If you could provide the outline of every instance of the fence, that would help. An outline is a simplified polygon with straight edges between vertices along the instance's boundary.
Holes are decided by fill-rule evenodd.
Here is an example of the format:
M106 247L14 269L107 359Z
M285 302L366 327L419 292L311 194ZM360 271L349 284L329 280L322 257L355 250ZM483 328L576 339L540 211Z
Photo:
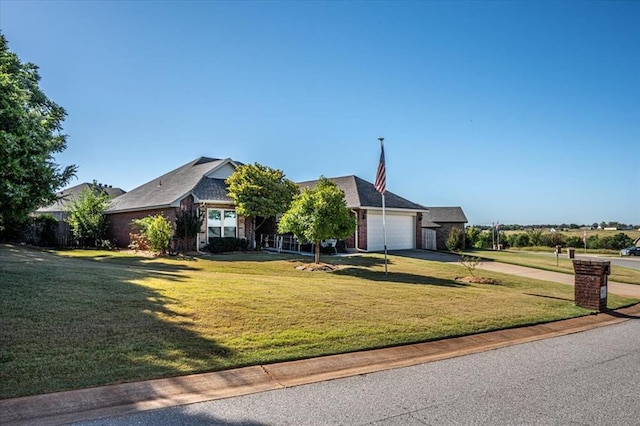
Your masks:
M260 234L260 240L263 248L268 249L275 250L279 252L284 251L282 250L289 251L300 252L300 242L291 235L265 234Z

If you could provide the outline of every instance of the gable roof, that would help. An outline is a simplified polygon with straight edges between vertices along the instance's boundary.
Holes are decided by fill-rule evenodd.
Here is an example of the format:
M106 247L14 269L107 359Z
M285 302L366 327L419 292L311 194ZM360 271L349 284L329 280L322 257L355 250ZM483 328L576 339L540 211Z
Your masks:
M226 194L226 187L223 179L206 177L230 163L234 168L242 164L229 159L220 159L205 157L201 157L142 185L113 200L106 213L112 213L128 211L144 210L177 206L186 195L193 192L194 196L201 200L228 202L232 201Z
M328 179L336 184L345 194L346 203L348 208L382 208L382 201L380 193L376 190L373 184L365 180L354 175L338 177ZM385 196L385 207L391 209L403 209L417 211L424 211L427 209L420 204L414 203L391 192L386 191ZM301 182L297 185L302 188L310 188L315 186L318 180Z
M86 189L90 190L94 184L85 182L63 190L57 193L56 195L58 199L53 203L47 206L37 209L35 213L45 213L64 212L69 204L73 201L77 199L81 192ZM98 192L104 192L112 198L118 197L126 192L120 188L113 188L112 186L100 184L96 184Z
M428 211L424 217L423 222L423 226L427 226L424 224L427 222L440 223L444 222L463 223L467 223L468 221L461 207L427 207Z

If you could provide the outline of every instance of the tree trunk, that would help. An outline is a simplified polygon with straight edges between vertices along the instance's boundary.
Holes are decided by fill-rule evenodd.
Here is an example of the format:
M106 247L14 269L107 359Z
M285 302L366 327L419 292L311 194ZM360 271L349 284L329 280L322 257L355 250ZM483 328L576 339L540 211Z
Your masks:
M317 241L315 244L315 257L314 255L315 264L319 264L320 262L320 241Z
M255 250L257 248L256 241L256 218L252 216L252 228L250 234L250 238L251 238L249 242L251 250Z

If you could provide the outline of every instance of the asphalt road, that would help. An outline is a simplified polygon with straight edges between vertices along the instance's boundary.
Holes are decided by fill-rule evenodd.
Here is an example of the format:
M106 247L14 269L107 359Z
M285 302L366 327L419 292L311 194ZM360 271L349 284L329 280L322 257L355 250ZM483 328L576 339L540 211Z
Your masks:
M640 270L640 257L635 256L631 257L610 257L596 256L580 255L576 253L576 258L585 260L596 259L610 261L612 265L624 267L634 269Z
M413 425L639 425L640 419L640 320L634 319L623 323L584 332L426 364L239 397L153 411L99 421L80 423L86 425Z

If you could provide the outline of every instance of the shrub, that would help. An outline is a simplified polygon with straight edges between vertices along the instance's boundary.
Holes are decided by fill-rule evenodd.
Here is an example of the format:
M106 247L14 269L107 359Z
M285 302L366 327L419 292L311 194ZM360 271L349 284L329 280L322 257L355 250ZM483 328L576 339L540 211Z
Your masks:
M127 246L131 249L135 251L145 251L149 249L149 244L145 236L141 233L129 233L130 244Z
M248 248L248 242L245 238L225 237L218 237L209 239L209 244L205 247L205 251L213 253L220 253L238 251L246 251Z
M165 217L159 214L154 216L149 216L142 219L133 219L132 224L139 229L141 233L147 241L150 249L155 252L166 253L173 231L171 224Z
M464 249L464 233L461 229L457 228L452 228L449 233L446 243L446 245L449 251L458 251Z
M565 243L567 247L583 247L584 243L582 238L578 236L567 236L565 239Z

